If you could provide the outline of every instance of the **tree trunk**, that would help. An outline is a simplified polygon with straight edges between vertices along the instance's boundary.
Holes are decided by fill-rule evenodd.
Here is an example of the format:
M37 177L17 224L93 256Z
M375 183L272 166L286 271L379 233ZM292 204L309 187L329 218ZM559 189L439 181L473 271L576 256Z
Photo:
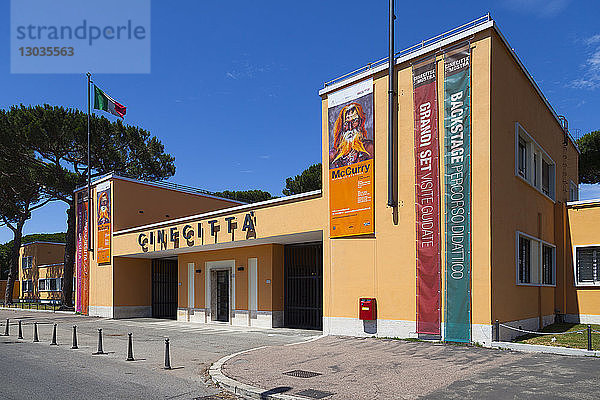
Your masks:
M76 247L75 240L75 208L74 201L71 201L67 210L67 225L66 242L64 258L63 280L62 293L62 307L67 308L73 308L73 279L74 271L75 251Z
M10 255L10 267L7 282L4 300L5 304L11 304L13 299L12 299L14 284L16 279L18 275L19 261L19 254L22 242L22 232L24 224L26 220L25 218L21 218L16 224L13 233L13 244Z

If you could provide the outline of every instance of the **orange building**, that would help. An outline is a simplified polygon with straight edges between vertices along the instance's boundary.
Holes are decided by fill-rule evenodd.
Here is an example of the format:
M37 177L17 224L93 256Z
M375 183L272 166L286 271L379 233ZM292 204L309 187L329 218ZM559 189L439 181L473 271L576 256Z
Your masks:
M87 200L85 187L76 192L78 229L77 308L85 313L116 318L150 316L203 323L266 327L292 327L318 329L327 334L366 336L439 338L443 340L491 343L494 320L535 330L560 318L590 320L600 319L600 297L587 269L582 269L585 279L574 285L572 246L596 244L590 218L580 218L581 213L595 213L595 208L569 202L577 199L578 149L569 134L565 119L558 116L491 18L484 17L398 53L394 64L395 100L391 137L388 131L388 61L384 59L328 83L319 92L322 103L322 190L251 204L242 204L188 188L136 181L111 174L93 182L91 209L92 252L87 252ZM511 331L504 330L501 338L511 337Z
M20 249L20 266L18 276L18 280L20 283L20 292L19 297L20 301L49 303L56 302L60 302L63 283L65 243L36 241L22 245Z

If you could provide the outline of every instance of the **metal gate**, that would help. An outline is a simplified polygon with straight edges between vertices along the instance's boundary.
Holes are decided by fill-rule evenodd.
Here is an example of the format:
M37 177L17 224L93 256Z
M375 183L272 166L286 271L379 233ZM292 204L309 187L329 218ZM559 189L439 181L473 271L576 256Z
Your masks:
M311 329L322 330L323 278L323 254L321 242L312 244L286 245L284 253L284 326L290 328Z
M154 259L152 262L152 318L176 319L177 315L177 309L178 301L177 297L178 283L178 277L177 268L178 264L176 260Z

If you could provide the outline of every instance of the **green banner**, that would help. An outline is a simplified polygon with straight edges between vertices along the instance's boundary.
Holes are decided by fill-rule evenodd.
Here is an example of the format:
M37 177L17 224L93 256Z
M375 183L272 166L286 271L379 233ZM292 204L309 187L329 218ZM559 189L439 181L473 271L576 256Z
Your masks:
M471 133L470 46L466 45L461 48L445 54L445 78L444 82L445 126L444 142L445 186L445 303L444 340L456 342L471 342L471 306L470 283L471 247Z

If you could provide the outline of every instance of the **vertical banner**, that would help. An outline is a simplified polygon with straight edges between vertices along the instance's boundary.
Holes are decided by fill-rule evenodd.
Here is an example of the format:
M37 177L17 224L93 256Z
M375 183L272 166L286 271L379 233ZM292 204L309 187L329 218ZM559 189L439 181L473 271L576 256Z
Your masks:
M417 316L417 333L437 335L441 335L441 269L440 246L440 205L438 117L437 95L436 62L434 57L413 66L414 131L415 171L416 249L417 296L416 300Z
M470 81L471 77L470 58L470 43L445 54L445 78L444 82L445 124L444 154L445 172L445 299L445 341L469 342L471 338L471 307L470 284L471 250L471 98Z
M341 237L374 233L374 158L373 103L373 80L369 79L328 95L329 168L330 226L330 238Z
M97 227L97 258L98 264L110 263L111 259L111 196L110 181L108 181L98 185L96 189L97 195L97 213L96 217Z
M76 238L77 242L76 255L77 281L76 304L76 311L86 315L88 314L89 294L89 273L88 238L88 216L89 218L87 195L80 191L77 196L77 215Z

